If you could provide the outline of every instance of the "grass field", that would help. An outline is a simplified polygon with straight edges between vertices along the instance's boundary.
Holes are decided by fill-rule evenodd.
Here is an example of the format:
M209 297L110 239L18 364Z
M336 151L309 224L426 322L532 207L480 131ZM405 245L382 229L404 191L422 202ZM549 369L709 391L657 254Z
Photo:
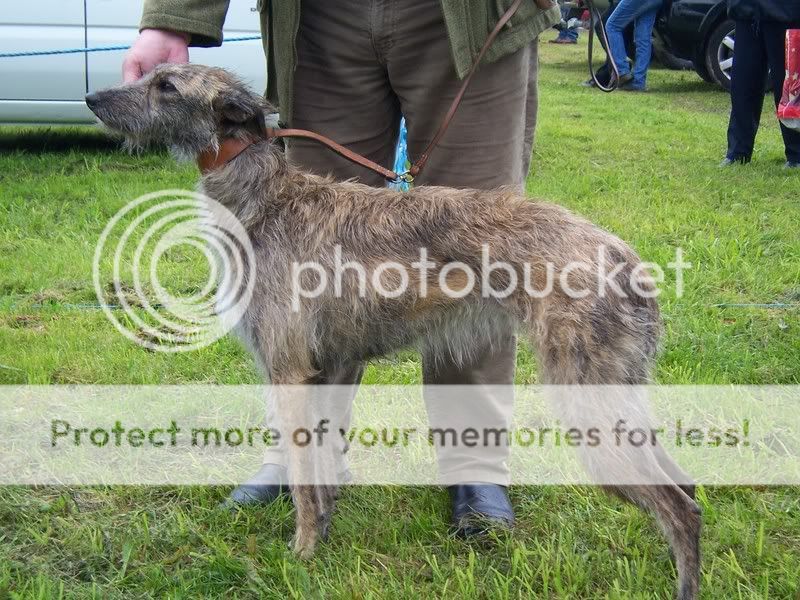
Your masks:
M670 598L675 575L666 546L651 519L591 488L513 488L519 524L512 534L470 545L448 536L448 502L442 490L430 488L356 488L343 490L330 541L310 563L297 562L285 548L293 525L290 505L282 504L232 515L214 509L230 490L221 488L0 488L0 598L293 597L399 598L417 596L473 598L548 597ZM766 110L753 164L725 170L716 167L724 153L728 98L690 72L652 71L649 93L604 95L576 85L585 77L584 48L542 46L540 122L528 193L570 207L628 240L646 260L665 264L679 245L694 268L687 274L684 297L669 292L661 298L667 333L656 376L661 384L800 384L800 173L782 171L782 148L774 116ZM0 384L171 383L257 383L250 357L229 338L198 352L170 355L148 352L121 337L100 311L75 306L95 301L90 272L94 246L108 219L128 201L151 190L194 187L195 168L175 166L165 154L128 155L93 130L0 130ZM800 491L788 488L700 488L699 499L705 514L703 596L710 598L800 598ZM411 354L371 364L364 380L370 383L419 382L419 364ZM529 353L521 347L517 382L535 383L535 370ZM716 304L779 303L796 308L720 307Z

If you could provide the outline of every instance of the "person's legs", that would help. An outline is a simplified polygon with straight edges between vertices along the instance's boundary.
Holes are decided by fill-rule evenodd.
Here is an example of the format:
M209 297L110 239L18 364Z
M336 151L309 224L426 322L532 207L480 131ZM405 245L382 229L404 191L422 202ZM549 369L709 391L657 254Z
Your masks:
M606 46L599 21L594 27L595 39L599 43L606 53L606 58L604 62L595 73L595 77L601 85L606 86L610 83L612 75L612 71L610 63L610 51ZM608 19L612 16L615 6L615 0L610 0L608 8L604 11L600 17L603 25L607 28ZM591 77L580 85L586 87L595 87L594 81Z
M532 42L529 49L528 85L526 101L524 112L525 116L523 145L522 156L521 155L522 162L523 188L525 184L524 179L529 175L532 154L535 143L535 136L538 113L539 97L538 89L539 55L538 39Z
M580 32L579 27L577 25L567 28L565 34L566 38L572 42L577 43L579 36Z
M342 430L347 431L350 427L352 412L352 401L355 396L363 374L364 366L358 362L329 373L320 373L314 385L336 386L324 398L325 407L320 414L320 418L326 418L330 423L330 429L335 432ZM278 465L285 468L287 464L284 440L289 436L282 434L279 443L267 448L264 455L263 464ZM350 477L345 456L347 448L344 438L339 436L333 436L339 446L337 450L338 472L340 479L346 480ZM266 422L268 427L281 431L281 424L273 399L268 397L267 403Z
M609 53L611 60L613 60L621 77L630 74L630 68L628 63L623 32L628 25L634 21L637 15L636 10L638 2L635 0L622 0L615 6L611 15L606 23L606 31L610 48Z
M608 21L616 8L617 0L610 0L608 7L600 16L603 26L607 28ZM596 38L606 52L608 52L602 32L602 30L599 22L595 24L594 30Z
M645 12L641 13L635 20L634 38L635 48L635 57L633 69L633 77L632 86L637 89L645 89L647 73L651 61L652 51L652 33L661 0L650 0L642 3L652 7Z
M636 22L634 34L637 62L639 69L643 64L645 74L651 55L651 39L653 26L658 11L664 0L620 0L607 22L606 28L611 48L610 54L616 65L621 77L630 74L631 70L627 60L627 53L624 38L624 30L632 23ZM643 19L640 26L639 19ZM643 77L644 73L639 73Z
M562 23L558 26L559 33L556 39L551 41L555 43L576 43L578 38L579 33L577 27L569 27L568 24L572 10L569 6L563 4L560 6Z
M348 0L347 6L316 0L304 2L298 48L298 68L295 78L295 116L292 126L311 129L332 137L383 164L390 165L397 134L400 107L392 89L397 93L408 121L410 157L414 159L431 139L461 82L456 78L439 0L418 0L406 3L376 0L365 7L357 0ZM523 184L532 145L535 114L526 115L526 108L536 106L533 51L529 48L480 69L448 133L416 183L490 188L509 183ZM477 353L480 357L466 366L436 363L424 359L427 382L470 382L512 383L515 351L511 334ZM359 176L363 182L384 186L384 180L315 144L291 140L288 153L293 162L320 173L330 173L339 178ZM507 425L512 411L512 394L490 395L476 388L475 418L483 424ZM504 461L508 448L504 445L484 461L491 481L508 481ZM430 412L431 426L448 421L450 414L439 414L435 408ZM499 512L508 516L507 498L496 497L486 505L506 503ZM445 466L455 463L445 452L439 456ZM346 373L342 384L359 379ZM279 461L280 454L268 460Z
M762 22L761 25L765 48L771 75L775 104L776 108L781 99L786 72L785 49L786 30L800 28L800 22L790 25L786 24ZM800 162L800 131L789 128L780 123L787 161L794 163Z
M503 339L497 340L491 346L480 348L468 360L461 364L435 356L423 356L423 379L426 387L424 395L431 428L445 430L454 429L461 440L461 433L469 429L481 432L487 429L503 432L508 432L513 411L513 382L516 353L516 339L509 332ZM441 482L447 485L475 482L491 483L506 486L510 483L507 461L509 452L507 435L499 435L473 447L456 442L450 446L446 440L436 448Z
M371 4L358 0L343 0L335 3L324 0L307 0L302 3L300 27L297 38L297 68L294 79L294 106L293 127L311 130L329 137L380 164L390 167L393 159L400 120L399 102L390 85L384 59L375 40L375 32L381 28L380 16ZM288 157L292 163L313 172L331 175L339 181L356 177L368 185L385 186L387 182L379 175L353 163L311 140L293 139L288 142ZM349 428L352 401L364 370L360 364L353 364L331 373L322 374L320 382L326 384L352 386L351 394L337 394L335 416L331 421L334 429ZM282 457L276 451L264 459L277 461Z
M400 121L399 103L390 85L384 61L374 42L373 32L377 26L373 3L360 0L344 0L333 2L322 0L304 0L301 9L301 20L297 38L297 67L294 77L294 103L292 127L307 129L329 137L380 164L391 167ZM293 139L287 141L289 161L303 168L319 174L329 174L340 180L356 177L363 183L376 186L385 186L385 180L379 175L342 157L311 140Z
M579 37L579 32L577 27L566 27L560 31L557 37L554 41L554 43L571 44L576 44Z
M764 98L763 84L767 69L767 58L762 37L757 30L757 26L749 21L736 22L736 39L731 84L731 111L728 132L728 147L726 156L728 160L746 162L751 159L762 110Z
M417 184L490 189L502 185L515 184L522 187L528 170L536 118L538 57L537 46L531 46L479 69L448 131L432 154L424 172L417 179ZM417 0L398 10L396 32L388 63L390 80L400 99L403 112L407 120L409 156L412 161L421 153L435 133L461 83L456 77L438 0ZM513 409L512 385L516 352L514 336L509 332L489 347L480 348L471 359L460 365L447 357L423 356L423 376L427 387L425 395L431 428L462 428L473 426L507 429ZM445 446L437 449L441 475L445 483L451 484L481 481L504 485L508 483L507 444L499 443L480 452L464 452L463 448ZM437 385L473 385L455 410L449 397ZM507 384L503 391L489 390L488 384Z
M284 430L270 387L266 401L266 426L280 433L277 443L268 447L264 454L261 467L258 472L236 487L222 506L229 508L272 502L289 491L289 482L285 441L291 435ZM321 396L317 393L315 399L323 408L317 413L320 419L328 419L331 431L348 430L350 424L353 400L363 372L363 365L354 364L330 374L321 374L316 382L317 385L327 385L326 393ZM334 435L331 439L334 444L336 472L340 482L345 483L351 478L346 459L347 443L343 437ZM317 388L317 392L322 392L324 388Z
M577 25L570 27L568 22L575 17L575 10L569 6L563 5L561 7L562 20L563 22L556 41L559 41L569 43L577 43L579 36L579 30Z

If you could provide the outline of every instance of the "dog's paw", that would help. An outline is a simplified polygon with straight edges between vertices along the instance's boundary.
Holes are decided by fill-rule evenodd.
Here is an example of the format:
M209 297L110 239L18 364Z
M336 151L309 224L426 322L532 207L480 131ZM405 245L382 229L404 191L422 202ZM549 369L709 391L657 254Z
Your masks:
M317 535L316 531L310 533L297 530L289 547L299 559L306 560L312 558L315 552L317 543Z

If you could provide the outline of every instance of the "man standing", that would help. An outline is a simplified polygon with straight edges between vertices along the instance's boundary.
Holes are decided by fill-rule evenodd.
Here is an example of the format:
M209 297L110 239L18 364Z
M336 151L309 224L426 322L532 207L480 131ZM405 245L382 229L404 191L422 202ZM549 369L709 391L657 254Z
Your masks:
M646 79L652 55L652 34L658 12L663 4L664 0L621 0L616 5L606 24L610 53L619 73L619 89L625 91L646 91ZM634 26L634 36L635 56L632 70L629 66L623 32L632 22Z
M780 102L785 78L785 46L786 30L800 28L800 0L729 0L729 16L736 21L736 32L731 87L731 112L728 131L728 150L722 166L750 162L759 125L764 101L764 81L769 74L775 105ZM785 148L786 168L800 168L800 133L780 124Z
M279 107L282 121L292 127L312 130L331 138L378 163L391 166L401 115L407 119L409 157L414 160L429 143L484 41L512 0L263 0L257 0L268 69L268 98ZM538 63L537 36L560 21L559 7L549 0L526 0L492 45L449 129L416 184L487 189L510 184L523 185L527 175L536 120ZM513 406L512 389L486 386L514 383L515 338L510 331L460 364L445 357L422 357L427 409L431 427L453 427L452 402L437 402L436 384L476 384L458 408L467 421L486 427L508 428ZM219 46L228 0L146 0L140 35L126 57L123 70L126 81L136 79L160 63L188 61L187 45ZM508 498L507 444L500 443L478 454L463 454L461 448L443 446L437 450L440 473L451 494L454 522L463 535L479 531L475 521L510 526L515 518ZM386 185L382 178L313 142L297 139L288 143L289 160L310 171L379 186ZM249 481L233 490L230 503L241 505L272 501L287 488L284 452L278 449L268 452L261 470ZM321 377L326 383L352 385L354 391L364 369L360 363ZM347 405L337 426L347 427L350 411Z
M562 19L560 24L555 27L560 31L557 37L549 43L558 44L577 44L580 32L580 25L579 18L584 10L575 6L568 0L559 0Z

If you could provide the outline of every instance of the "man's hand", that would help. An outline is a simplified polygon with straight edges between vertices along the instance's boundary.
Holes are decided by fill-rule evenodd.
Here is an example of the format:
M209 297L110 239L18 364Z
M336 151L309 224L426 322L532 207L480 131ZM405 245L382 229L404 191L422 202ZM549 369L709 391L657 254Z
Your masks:
M127 83L137 80L160 64L165 63L185 63L189 61L188 44L190 36L185 33L156 29L143 29L126 55L123 65L123 81Z

